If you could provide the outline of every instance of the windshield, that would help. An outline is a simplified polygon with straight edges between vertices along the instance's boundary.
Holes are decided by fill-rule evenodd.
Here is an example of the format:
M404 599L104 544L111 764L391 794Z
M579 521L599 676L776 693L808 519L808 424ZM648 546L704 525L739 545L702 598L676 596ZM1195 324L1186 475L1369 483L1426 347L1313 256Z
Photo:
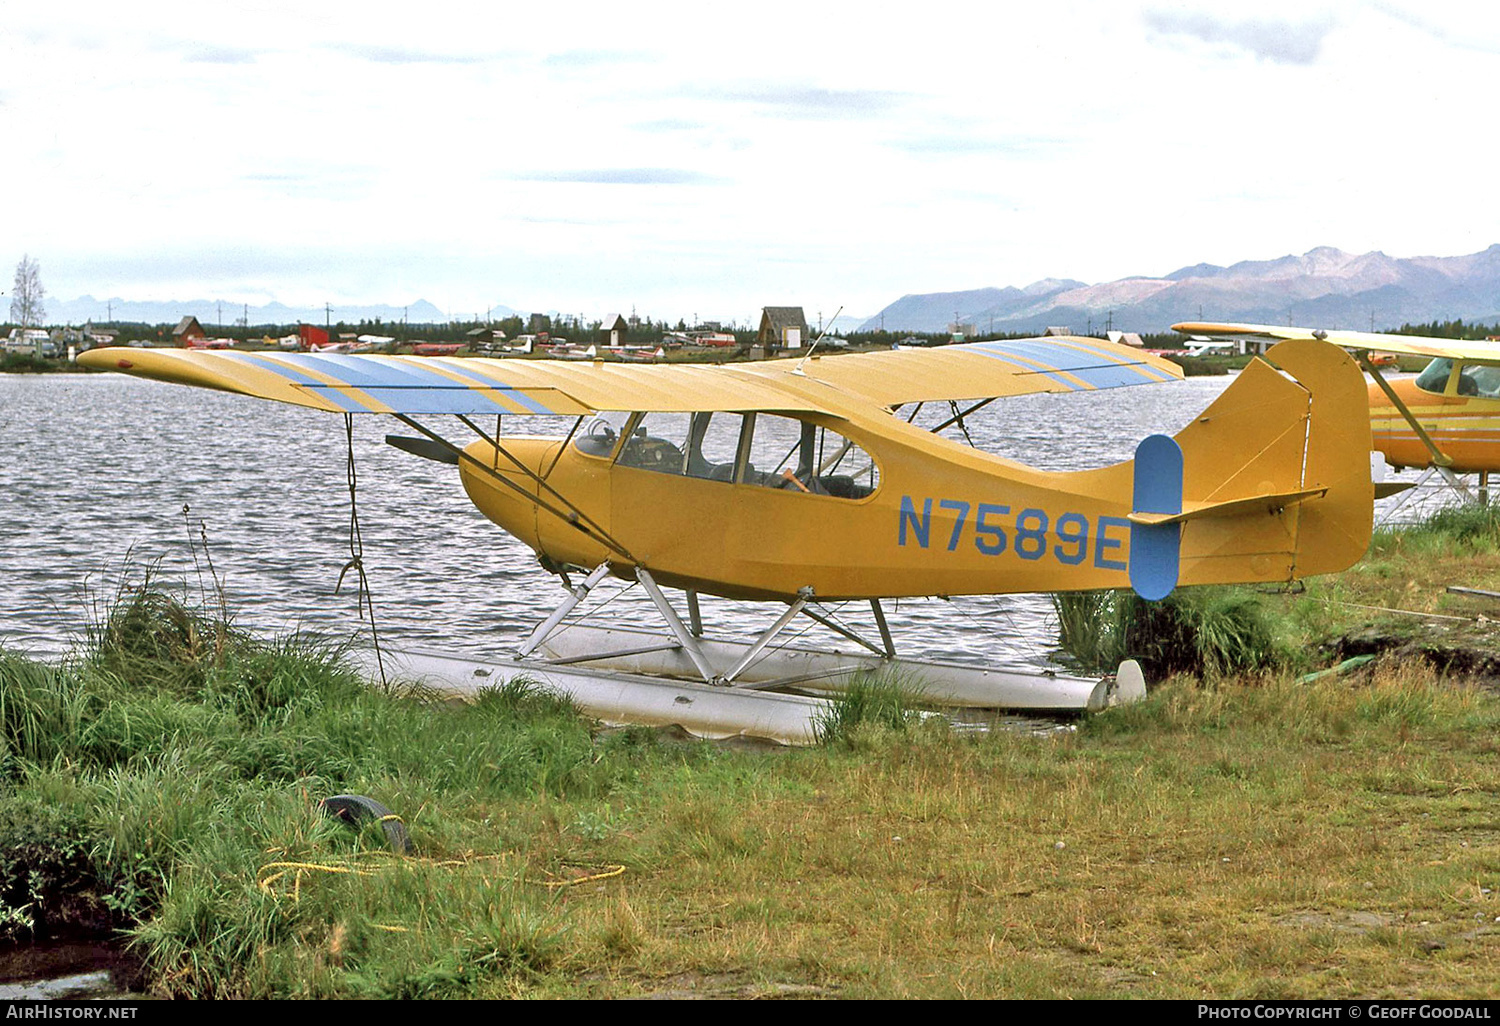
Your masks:
M1416 387L1428 392L1439 394L1444 392L1451 373L1452 361L1446 358L1439 358L1433 360L1419 375L1415 381Z

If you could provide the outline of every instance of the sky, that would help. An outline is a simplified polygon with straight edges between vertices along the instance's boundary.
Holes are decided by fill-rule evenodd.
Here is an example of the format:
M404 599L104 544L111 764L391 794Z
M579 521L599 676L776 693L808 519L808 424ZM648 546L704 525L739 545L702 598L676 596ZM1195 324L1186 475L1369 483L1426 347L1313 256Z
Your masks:
M34 258L49 296L300 305L431 302L458 319L494 308L754 322L762 305L803 305L810 317L870 316L905 294L1025 284L1051 277L1095 282L1302 252L1320 245L1400 256L1470 254L1500 240L1494 214L1500 143L1492 107L1500 72L1500 6L1443 0L1184 2L662 3L475 4L442 2L58 3L8 6L0 23L0 262Z

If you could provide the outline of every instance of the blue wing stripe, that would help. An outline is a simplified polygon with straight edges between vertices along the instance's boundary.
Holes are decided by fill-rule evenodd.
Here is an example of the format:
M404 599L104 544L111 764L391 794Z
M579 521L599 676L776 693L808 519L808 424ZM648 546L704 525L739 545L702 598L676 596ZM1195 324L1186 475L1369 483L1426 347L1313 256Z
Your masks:
M1099 355L1105 365L1130 368L1144 375L1151 382L1177 380L1175 376L1143 362L1118 363L1118 355L1090 344L1088 339L1081 340L1070 338L1067 345L1084 349Z
M499 383L446 361L442 366L451 373L473 382L480 387L503 393L509 399L521 405L529 411L538 414L549 414L553 412L542 404L514 386ZM449 386L453 384L450 379Z
M1078 343L1061 344L1024 340L996 343L1016 354L1045 364L1055 369L1069 372L1082 371L1093 368L1117 369L1150 379L1147 373L1150 369L1145 364L1124 364L1100 351Z
M305 354L284 358L318 370L353 387L367 390L394 410L407 413L479 413L512 412L489 393L502 393L530 412L547 415L551 411L531 397L511 386L480 378L444 363L445 368L481 387L472 388L425 367L371 360L354 355L326 354ZM310 382L315 386L327 389L333 388L320 382ZM390 394L389 389L401 389L399 396Z
M1069 391L1078 390L1079 385L1051 371L1041 369L1019 362L1008 354L989 347L976 348L975 352L990 358L998 360L1016 368L1023 372L1041 374L1061 385Z
M1091 388L1108 388L1134 385L1171 379L1142 364L1122 364L1112 360L1101 362L1104 358L1096 349L1085 352L1054 343L1013 340L976 344L975 350L989 356L1000 358L1010 356L1046 365L1042 368L1023 365L1025 370L1045 375L1076 390L1077 384L1057 375L1065 373L1082 381Z
M239 354L246 361L278 374L294 383L306 386L323 386L326 390L322 394L349 413L366 413L370 411L350 398L336 391L327 390L325 385L293 366L288 366L285 362L250 353Z

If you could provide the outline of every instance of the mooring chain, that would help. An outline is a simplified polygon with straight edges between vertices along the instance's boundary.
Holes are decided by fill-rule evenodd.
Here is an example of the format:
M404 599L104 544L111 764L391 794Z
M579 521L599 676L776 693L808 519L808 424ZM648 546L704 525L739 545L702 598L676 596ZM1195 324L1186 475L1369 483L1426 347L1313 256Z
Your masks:
M346 435L346 474L350 502L349 539L351 559L341 569L335 588L335 594L339 593L345 577L351 569L356 572L358 584L357 607L362 620L368 615L369 628L376 655L377 665L383 687L387 682L382 652L376 627L373 599L362 557L362 539L357 509L357 475L353 444L353 414L344 413Z

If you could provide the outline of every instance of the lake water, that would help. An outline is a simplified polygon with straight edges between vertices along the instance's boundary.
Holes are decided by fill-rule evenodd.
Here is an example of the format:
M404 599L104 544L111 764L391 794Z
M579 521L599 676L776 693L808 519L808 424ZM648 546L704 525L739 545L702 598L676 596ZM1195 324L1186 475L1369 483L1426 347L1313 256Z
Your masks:
M352 573L336 595L335 587L351 553L343 418L249 398L113 375L0 375L0 582L0 646L51 658L79 641L101 601L148 571L185 589L191 599L213 598L213 574L223 581L229 610L244 628L279 633L303 628L344 637L362 628ZM492 656L508 652L564 596L555 577L538 569L532 552L483 518L462 493L455 468L412 457L383 443L384 433L411 433L390 418L356 417L354 439L362 545L383 644ZM1049 469L1085 469L1128 459L1141 436L1177 431L1216 397L1233 378L1208 376L1166 385L1004 399L970 421L970 433L981 449ZM993 662L1044 662L1056 638L1050 603L1042 596L999 596L887 603L899 652ZM742 636L769 623L768 609L704 598L704 618L712 633ZM654 611L638 588L625 591L607 610L618 621L658 625ZM556 417L525 427L515 417L505 431L566 430L570 423ZM868 607L854 604L844 611L852 626L870 625ZM807 641L822 644L825 634L809 623Z

